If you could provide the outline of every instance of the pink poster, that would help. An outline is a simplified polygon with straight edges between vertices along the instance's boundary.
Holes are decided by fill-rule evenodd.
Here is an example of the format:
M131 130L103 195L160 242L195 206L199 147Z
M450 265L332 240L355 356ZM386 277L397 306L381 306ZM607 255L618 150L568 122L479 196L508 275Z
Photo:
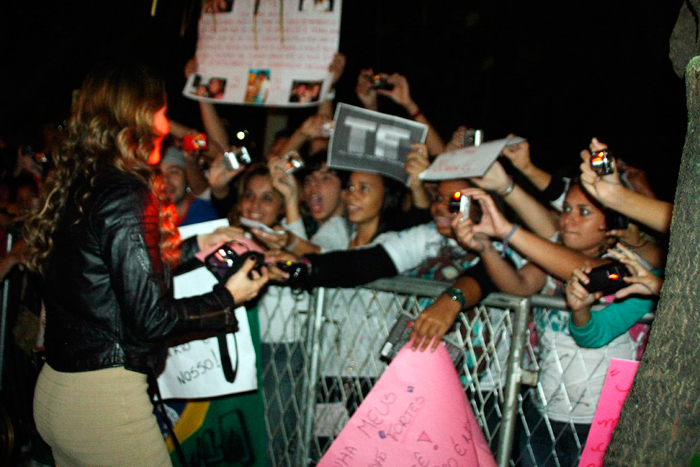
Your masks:
M399 466L432 467L437 466L456 467L497 466L464 393L458 376L443 344L434 353L413 351L407 346L401 350L336 439L319 463L318 467L340 467L361 466L380 467Z
M606 448L611 440L612 434L619 419L622 407L632 386L639 362L619 359L611 359L608 371L599 402L580 462L578 467L602 467Z

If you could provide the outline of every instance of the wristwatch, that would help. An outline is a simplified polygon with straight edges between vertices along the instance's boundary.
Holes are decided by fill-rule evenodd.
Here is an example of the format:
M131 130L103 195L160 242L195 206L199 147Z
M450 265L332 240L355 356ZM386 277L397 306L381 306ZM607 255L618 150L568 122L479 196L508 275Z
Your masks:
M448 295L453 301L459 302L460 306L460 311L466 307L466 300L463 293L460 289L453 287L449 287L444 293Z

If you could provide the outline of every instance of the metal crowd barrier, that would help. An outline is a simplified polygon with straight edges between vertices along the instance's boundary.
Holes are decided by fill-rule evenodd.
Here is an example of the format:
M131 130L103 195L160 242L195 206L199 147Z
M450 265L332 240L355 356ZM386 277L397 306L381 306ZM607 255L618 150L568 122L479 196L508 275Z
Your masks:
M269 465L296 467L316 464L388 365L378 359L379 351L399 313L407 313L414 318L448 287L448 283L416 278L399 277L381 280L355 289L316 289L312 295L281 288L271 288L272 299L264 298L259 305L262 339L267 350L264 371ZM547 403L563 397L571 408L576 408L587 395L568 394L563 379L567 368L558 368L562 376L554 395L543 388L538 379L539 365L535 340L531 333L533 313L543 317L555 310L567 310L563 299L540 295L525 298L501 294L491 294L474 309L461 313L452 332L445 337L465 350L465 362L459 373L467 396L500 467L519 465L533 454L520 441L536 430L546 429L552 446L565 441L546 413ZM538 418L533 422L525 406L534 400L539 406ZM584 443L574 433L573 456L579 455ZM548 462L560 465L553 450ZM581 373L580 378L588 384L589 375ZM578 350L573 360L583 359ZM523 465L537 465L533 460Z

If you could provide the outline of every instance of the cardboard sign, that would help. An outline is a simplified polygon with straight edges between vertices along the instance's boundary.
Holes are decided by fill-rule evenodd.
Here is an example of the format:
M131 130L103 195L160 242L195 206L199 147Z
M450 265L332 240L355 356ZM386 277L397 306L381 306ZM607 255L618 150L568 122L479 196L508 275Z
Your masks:
M442 154L437 157L430 167L420 174L421 180L432 181L462 179L473 177L479 177L484 175L503 150L509 140L505 139L501 139L484 143L479 146L473 146L460 149Z
M407 344L397 355L318 464L319 467L356 466L419 466L423 467L444 466L456 467L497 466L464 393L462 386L445 347L441 344L435 352L413 352Z
M427 135L427 126L413 121L345 104L340 102L335 113L335 127L330 143L327 163L329 167L348 170L356 170L377 173L407 183L408 177L404 168L407 154L413 150L409 146L414 143L423 143Z
M191 99L239 104L292 107L319 105L325 99L331 78L328 69L334 54L338 49L342 0L309 1L305 0L268 0L264 1L220 0L206 0L201 3L203 9L199 22L197 50L198 72L190 75L182 94Z
M235 381L231 383L227 382L223 372L218 342L216 337L191 341L168 349L168 355L164 371L158 378L158 386L164 399L179 398L207 398L249 391L257 389L256 359L245 307L240 307L235 310L235 315L238 321L238 330L235 343L232 333L227 334L227 342L233 368L236 369L236 352L238 352L238 369ZM178 276L174 277L174 298L181 298L204 294L212 290L217 283L216 279L203 265L202 267ZM226 218L217 220L191 225L180 228L181 235L185 238L198 234L210 233L218 227L228 225Z
M612 437L613 432L619 419L622 407L632 386L638 368L639 362L619 359L611 359L606 378L579 465L581 467L602 467L606 449Z

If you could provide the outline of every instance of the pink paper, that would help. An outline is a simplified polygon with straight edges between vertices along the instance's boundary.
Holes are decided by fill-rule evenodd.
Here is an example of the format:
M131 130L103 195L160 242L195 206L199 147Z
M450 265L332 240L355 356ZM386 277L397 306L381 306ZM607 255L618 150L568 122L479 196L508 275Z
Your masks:
M441 344L434 353L414 351L407 345L397 355L318 464L319 467L382 466L451 467L496 466L494 459L468 402L457 374L445 347Z
M603 466L604 455L620 416L622 407L632 386L639 362L619 359L611 359L606 378L587 440L580 462L578 467L596 467Z

